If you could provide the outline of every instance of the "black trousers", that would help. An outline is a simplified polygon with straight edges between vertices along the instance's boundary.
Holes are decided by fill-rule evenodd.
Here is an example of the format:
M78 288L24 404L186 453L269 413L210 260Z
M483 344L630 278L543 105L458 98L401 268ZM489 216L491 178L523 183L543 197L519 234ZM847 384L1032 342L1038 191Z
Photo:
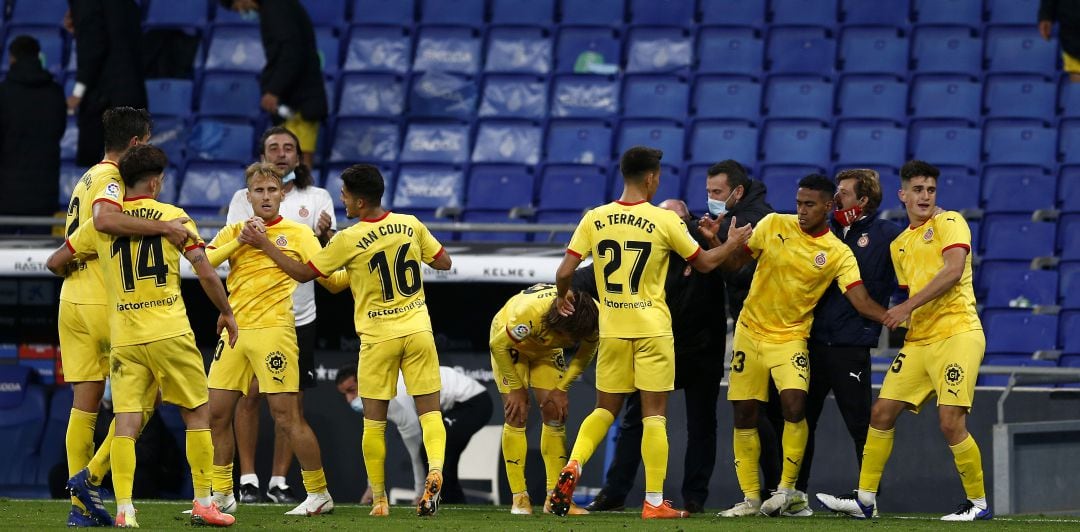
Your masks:
M676 364L676 389L682 389L685 393L687 424L687 441L692 443L687 445L684 461L684 474L681 493L684 503L695 502L703 505L708 496L708 487L716 461L716 409L723 369L712 357L719 357L724 349L714 352L699 352L680 356ZM610 500L619 501L625 499L633 485L641 461L642 415L640 393L634 393L627 398L623 416L619 426L613 460L607 472L604 490Z
M446 434L445 460L443 470L443 486L441 494L442 501L446 503L459 504L467 502L458 478L458 464L462 453L474 434L487 424L493 414L493 404L491 394L486 391L457 404L442 413Z

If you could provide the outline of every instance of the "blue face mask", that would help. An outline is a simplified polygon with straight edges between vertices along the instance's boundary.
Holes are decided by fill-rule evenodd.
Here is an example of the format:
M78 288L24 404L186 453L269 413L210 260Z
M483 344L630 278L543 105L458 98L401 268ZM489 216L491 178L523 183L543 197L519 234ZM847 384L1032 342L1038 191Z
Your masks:
M732 190L727 199L722 201L709 198L707 200L708 209L711 215L718 217L725 216L728 211L727 202L732 196L735 190Z
M295 170L293 170L282 178L282 183L283 185L295 180L296 176L295 174Z
M350 407L356 412L361 415L365 414L364 413L364 409L362 399L361 397L357 397L350 402Z

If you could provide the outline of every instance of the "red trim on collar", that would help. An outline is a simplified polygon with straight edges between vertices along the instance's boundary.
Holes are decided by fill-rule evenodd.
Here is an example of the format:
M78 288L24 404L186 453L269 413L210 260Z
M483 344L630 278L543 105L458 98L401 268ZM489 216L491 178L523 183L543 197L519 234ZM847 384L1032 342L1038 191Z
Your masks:
M135 196L125 197L124 200L126 202L131 201L135 201L145 199L155 199L150 196L146 195L141 195L139 196Z
M112 165L118 169L118 163L108 160L103 160L98 163L99 164L108 164Z
M387 217L391 212L390 210L386 210L383 215L377 218L366 218L359 220L362 222L367 222L372 223L381 221Z
M615 203L625 206L632 206L644 203L646 203L646 200L642 200L637 202L630 203L628 202L624 202L620 200L615 200Z
M816 234L811 234L804 231L803 232L809 236L813 238L818 238L823 236L831 232L829 226L828 228L828 224L826 224L826 226L820 233Z
M279 214L274 220L264 223L267 227L275 225L283 220L283 217Z

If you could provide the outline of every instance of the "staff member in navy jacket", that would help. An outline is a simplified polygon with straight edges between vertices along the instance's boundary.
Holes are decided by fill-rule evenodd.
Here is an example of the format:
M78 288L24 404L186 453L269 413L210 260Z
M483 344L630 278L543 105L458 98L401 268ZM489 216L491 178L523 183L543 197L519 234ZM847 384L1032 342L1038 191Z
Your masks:
M814 319L808 344L810 356L810 381L806 407L806 417L810 431L802 466L796 485L797 490L806 492L814 453L814 432L822 411L826 396L832 391L848 431L853 439L855 453L860 464L870 419L871 391L870 349L878 346L881 327L879 323L861 317L834 284L824 294L814 311ZM890 221L880 219L875 215L883 197L878 172L866 168L841 171L837 176L836 210L830 224L832 231L850 247L856 257L865 287L876 302L885 307L898 286L890 254L890 244L902 231L902 227Z

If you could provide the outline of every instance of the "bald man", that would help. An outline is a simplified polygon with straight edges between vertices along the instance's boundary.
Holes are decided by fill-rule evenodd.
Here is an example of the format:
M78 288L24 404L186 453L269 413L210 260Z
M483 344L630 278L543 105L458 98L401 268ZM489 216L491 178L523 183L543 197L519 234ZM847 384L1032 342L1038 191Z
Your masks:
M716 444L716 407L723 370L726 330L725 298L723 280L719 269L707 274L699 273L677 254L671 253L665 287L666 299L671 315L676 357L675 388L684 390L687 420L686 449L682 487L683 507L692 513L703 511L715 462ZM642 429L640 396L636 393L628 397L616 442L615 457L607 473L605 485L597 497L586 509L592 511L606 511L623 509L628 492L632 489L639 465ZM696 220L682 200L668 199L658 203L659 207L673 211L684 220L692 236L702 244L707 244L698 231ZM597 296L593 275L584 275L574 278L585 282L573 287Z

